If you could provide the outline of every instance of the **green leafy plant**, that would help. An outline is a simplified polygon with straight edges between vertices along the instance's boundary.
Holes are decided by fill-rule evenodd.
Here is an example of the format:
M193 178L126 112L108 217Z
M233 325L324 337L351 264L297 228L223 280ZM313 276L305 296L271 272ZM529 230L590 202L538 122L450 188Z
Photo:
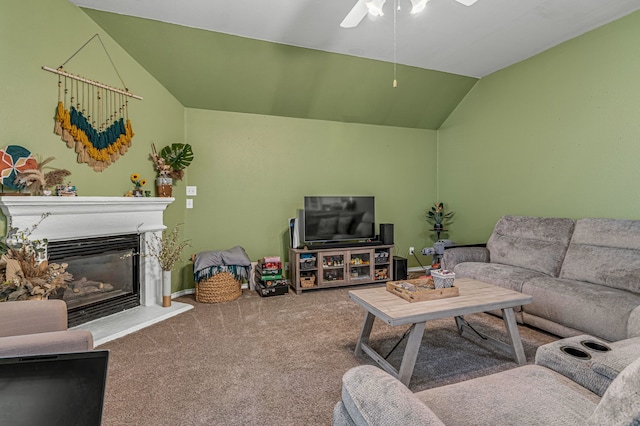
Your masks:
M428 222L433 224L435 228L441 227L446 224L451 223L450 220L454 215L454 212L445 212L444 208L444 204L442 202L433 204L430 210L427 211L426 218Z
M152 151L150 156L160 177L168 177L179 180L183 179L184 173L184 169L190 165L194 158L192 147L188 144L180 143L174 143L163 148L159 153L157 152L154 144L152 144Z
M194 158L192 148L189 144L175 143L165 147L161 150L160 155L174 170L182 170L190 165Z

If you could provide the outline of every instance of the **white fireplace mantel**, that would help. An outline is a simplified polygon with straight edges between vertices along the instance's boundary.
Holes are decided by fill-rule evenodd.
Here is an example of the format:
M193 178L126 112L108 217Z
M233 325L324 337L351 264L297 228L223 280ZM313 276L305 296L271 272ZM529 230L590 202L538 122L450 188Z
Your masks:
M168 205L173 202L175 198L147 197L93 197L89 196L67 197L45 196L1 196L0 201L0 208L7 219L7 226L25 230L30 229L37 224L29 238L53 241L63 241L76 239L129 234L141 234L141 245L140 308L150 307L151 314L143 309L141 314L128 312L138 309L136 308L110 316L121 316L120 320L116 319L115 323L122 323L124 318L126 330L113 330L112 325L108 325L110 336L96 335L96 331L92 330L96 344L100 344L141 328L155 322L156 311L160 313L161 320L180 310L168 308L161 308L162 296L162 271L156 259L148 255L147 242L152 245L159 238L166 227L163 223L163 214ZM141 325L130 324L139 315L145 323ZM110 321L109 317L86 324ZM192 307L186 304L185 309ZM47 217L42 219L44 213Z
M88 196L70 197L40 196L2 196L0 200L0 206L9 226L24 230L28 229L38 224L31 236L32 240L46 238L51 241L65 240L132 233L141 233L161 231L167 228L163 225L163 213L167 206L173 202L175 198L145 197L92 197ZM43 214L50 214L46 219L41 220Z

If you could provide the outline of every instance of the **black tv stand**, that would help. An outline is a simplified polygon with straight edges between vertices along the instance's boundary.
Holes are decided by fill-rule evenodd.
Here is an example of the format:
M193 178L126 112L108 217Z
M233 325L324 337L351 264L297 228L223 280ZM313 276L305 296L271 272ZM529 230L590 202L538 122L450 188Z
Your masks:
M302 244L300 248L305 248L305 247L309 250L315 250L344 248L363 247L376 246L383 245L383 241L374 240L369 241L343 242L338 242L334 243L332 242L322 243Z

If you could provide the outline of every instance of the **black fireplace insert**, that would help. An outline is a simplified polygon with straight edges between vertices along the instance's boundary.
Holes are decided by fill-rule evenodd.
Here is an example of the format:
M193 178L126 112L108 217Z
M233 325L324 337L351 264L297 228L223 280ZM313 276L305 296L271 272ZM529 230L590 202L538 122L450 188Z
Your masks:
M50 262L68 263L67 271L73 275L73 280L64 291L60 291L53 297L62 299L67 303L69 328L74 326L140 305L140 237L137 233L102 237L49 242L47 250Z

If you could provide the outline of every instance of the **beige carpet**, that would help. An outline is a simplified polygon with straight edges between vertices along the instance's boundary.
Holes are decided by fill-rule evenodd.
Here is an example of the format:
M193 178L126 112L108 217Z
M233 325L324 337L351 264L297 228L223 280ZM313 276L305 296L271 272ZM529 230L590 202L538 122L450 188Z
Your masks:
M352 366L375 363L365 355L358 357L352 353L365 312L348 299L348 288L339 288L264 298L246 290L239 300L221 304L197 304L192 297L181 297L178 301L195 304L195 309L158 324L99 347L111 351L103 425L329 425L334 404L340 399L340 378ZM428 323L410 388L415 391L516 367L510 357L475 339L458 336L453 318ZM392 328L376 319L371 344L383 353L388 352L407 328L403 327ZM519 327L529 364L539 345L555 340L553 336L525 327ZM502 320L486 313L465 317L480 330L505 335ZM401 344L388 359L398 366L405 345Z

